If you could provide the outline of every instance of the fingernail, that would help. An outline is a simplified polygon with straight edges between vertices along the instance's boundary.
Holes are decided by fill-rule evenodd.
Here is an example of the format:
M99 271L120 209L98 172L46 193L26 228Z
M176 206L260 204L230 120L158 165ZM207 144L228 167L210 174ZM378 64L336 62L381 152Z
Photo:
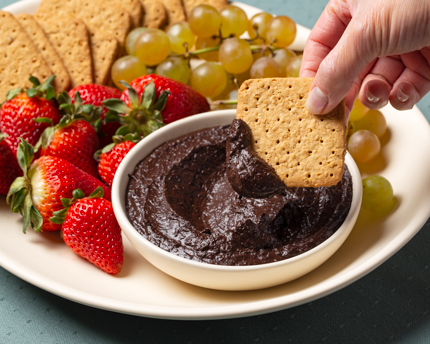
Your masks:
M378 97L372 94L369 90L368 88L366 93L368 101L372 103L378 103L380 101L381 97Z
M410 96L404 93L401 89L402 88L398 88L396 95L397 100L403 103L407 102L410 98Z
M310 112L314 114L320 114L326 106L328 102L328 98L318 87L314 87L310 93L306 102L306 106L309 112Z

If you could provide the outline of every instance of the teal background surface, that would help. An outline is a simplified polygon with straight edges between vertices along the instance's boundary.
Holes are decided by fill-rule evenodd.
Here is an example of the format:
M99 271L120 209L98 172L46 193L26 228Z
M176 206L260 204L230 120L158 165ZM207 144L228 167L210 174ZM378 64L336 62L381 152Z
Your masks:
M28 283L0 268L0 343L157 343L430 343L430 271L429 266L430 238L430 222L428 221L420 232L402 249L377 269L351 285L333 294L301 306L269 314L238 319L205 321L183 321L161 320L125 315L84 306L53 295ZM272 0L268 1L246 0L244 2L272 13L288 15L301 24L310 28L314 25L326 4L326 0ZM428 94L418 105L426 118L430 121L430 97ZM0 8L12 3L12 0L0 0Z

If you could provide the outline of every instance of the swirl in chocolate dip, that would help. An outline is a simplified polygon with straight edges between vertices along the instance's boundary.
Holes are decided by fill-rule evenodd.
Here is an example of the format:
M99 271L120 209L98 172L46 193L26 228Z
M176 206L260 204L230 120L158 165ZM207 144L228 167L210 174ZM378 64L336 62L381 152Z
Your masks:
M312 249L330 237L341 226L349 211L352 199L352 179L347 167L341 181L336 186L313 188L290 188L280 184L274 171L249 148L247 126L235 120L232 125L220 126L197 131L167 142L157 148L137 165L130 179L126 195L126 208L129 219L138 232L154 244L179 256L197 261L220 265L253 265L273 262L292 257Z

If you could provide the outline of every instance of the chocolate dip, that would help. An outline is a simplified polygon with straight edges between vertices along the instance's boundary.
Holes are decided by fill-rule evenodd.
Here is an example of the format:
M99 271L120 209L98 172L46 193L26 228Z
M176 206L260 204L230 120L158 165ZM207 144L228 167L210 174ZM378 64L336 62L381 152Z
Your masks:
M265 198L284 193L285 185L276 174L275 170L262 159L258 155L252 148L251 142L252 138L251 128L241 119L236 119L232 122L226 142L226 160L227 164L226 169L228 179L233 189L242 196L254 198Z
M137 231L154 244L179 256L197 261L221 265L251 265L274 262L298 255L311 249L329 238L341 225L349 212L352 199L352 179L346 167L342 181L333 187L307 188L289 188L279 184L270 167L263 161L255 157L246 144L246 128L236 121L231 125L215 127L191 133L161 145L137 165L130 179L126 195L126 210L130 221ZM233 167L234 162L249 164L251 172L243 173L244 169ZM256 193L252 189L252 175L257 176ZM244 174L245 178L237 177ZM265 177L269 183L264 183Z

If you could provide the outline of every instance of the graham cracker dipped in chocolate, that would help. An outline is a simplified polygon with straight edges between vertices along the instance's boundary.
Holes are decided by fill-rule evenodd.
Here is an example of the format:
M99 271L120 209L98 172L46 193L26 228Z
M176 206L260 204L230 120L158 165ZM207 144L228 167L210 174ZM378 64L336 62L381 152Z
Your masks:
M313 115L306 108L306 102L313 78L266 78L264 79L249 79L241 85L238 95L237 118L246 122L251 129L253 147L259 156L272 166L281 180L289 187L315 187L336 185L342 178L344 171L344 160L346 152L346 145L345 102L341 102L334 110L325 115Z

